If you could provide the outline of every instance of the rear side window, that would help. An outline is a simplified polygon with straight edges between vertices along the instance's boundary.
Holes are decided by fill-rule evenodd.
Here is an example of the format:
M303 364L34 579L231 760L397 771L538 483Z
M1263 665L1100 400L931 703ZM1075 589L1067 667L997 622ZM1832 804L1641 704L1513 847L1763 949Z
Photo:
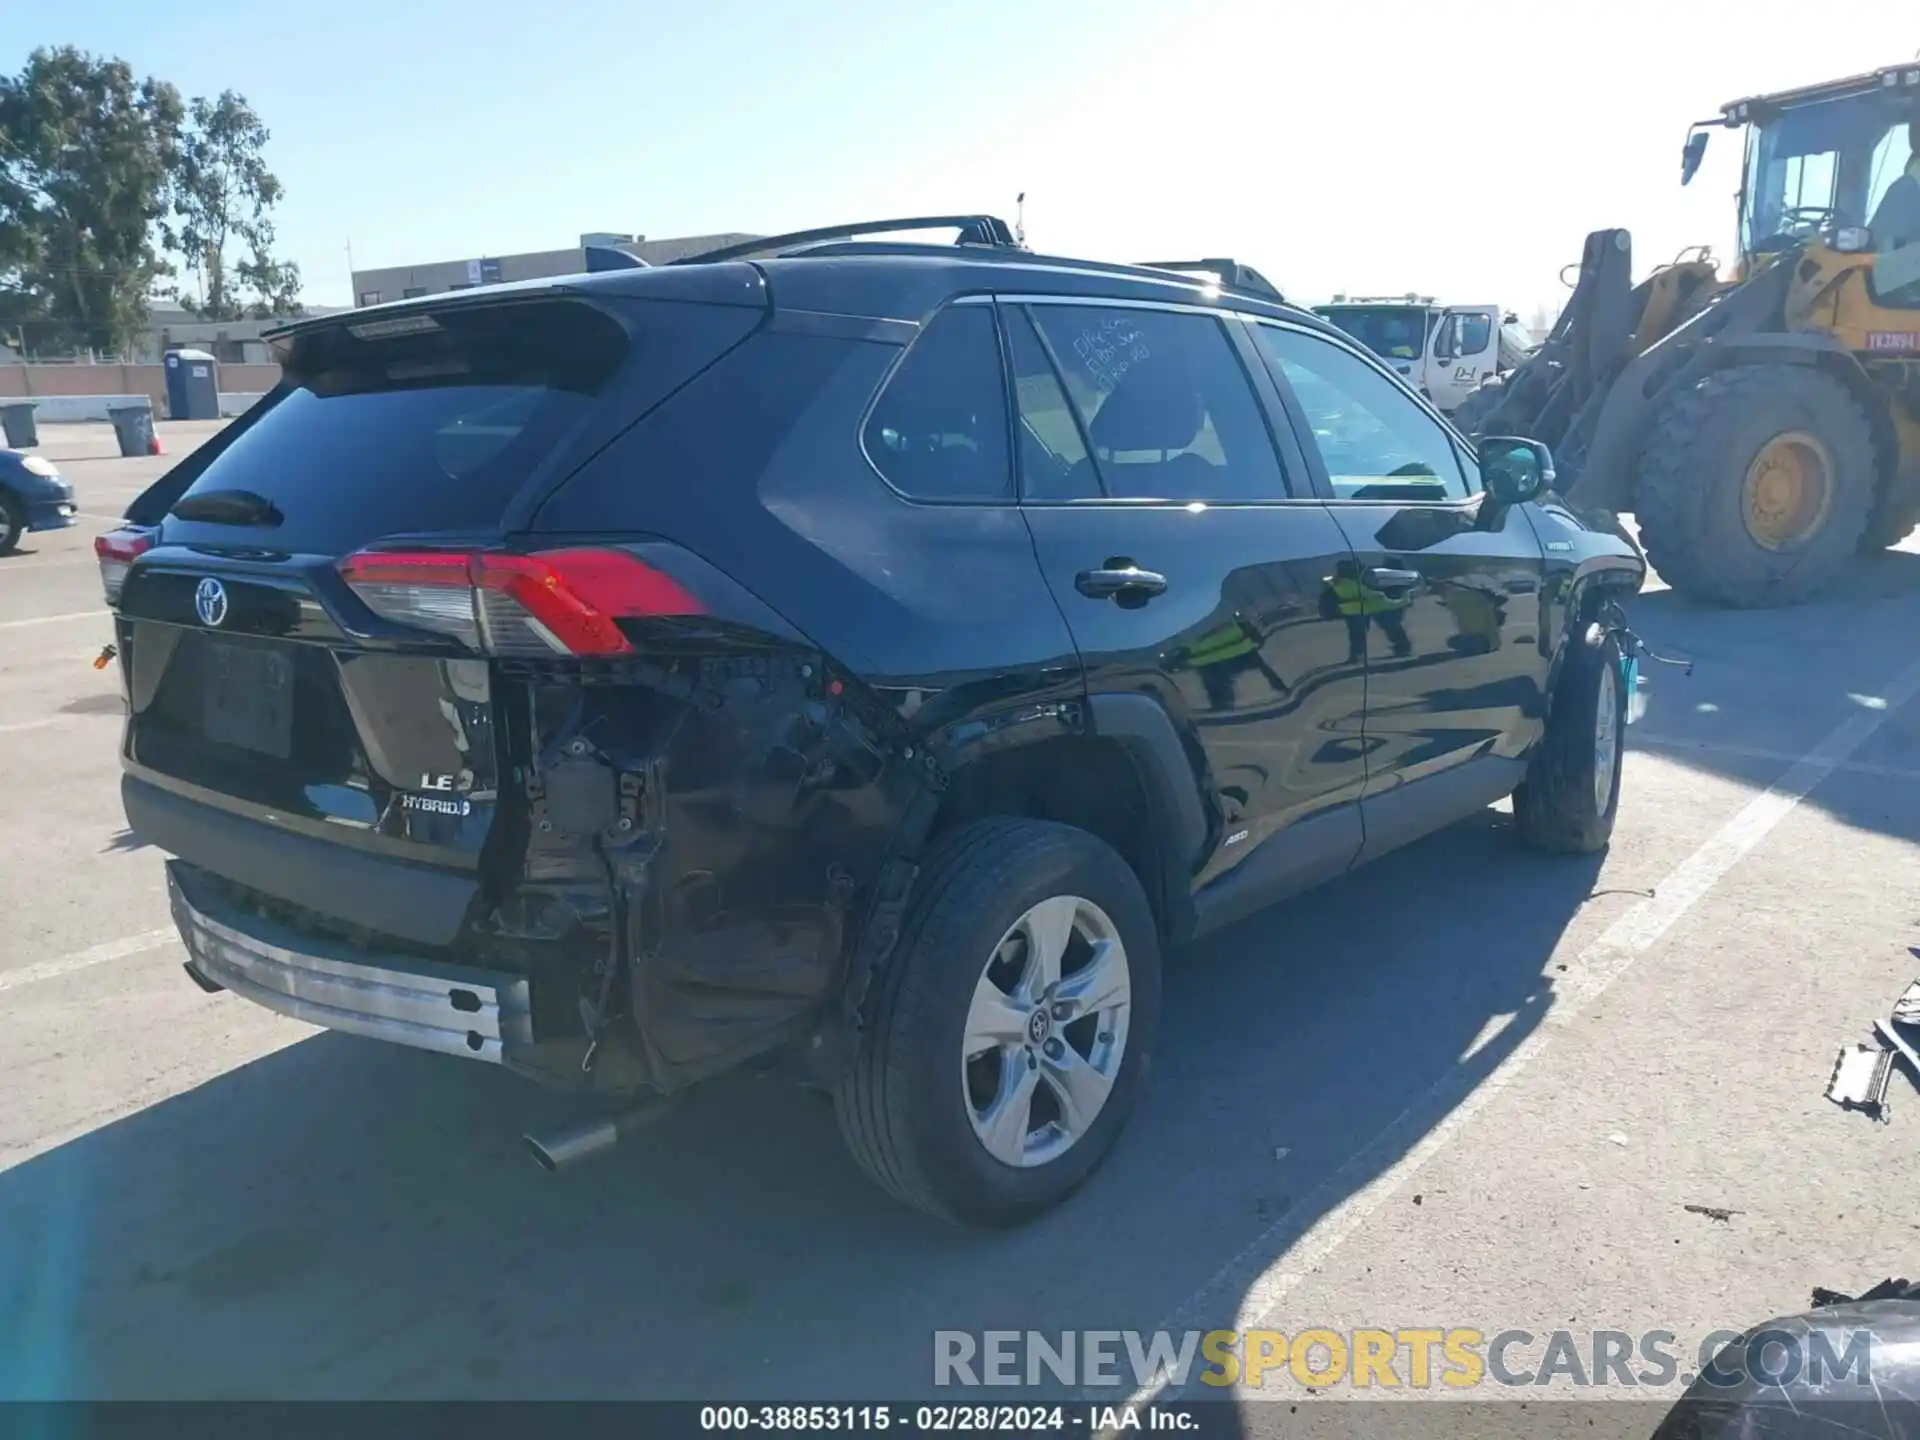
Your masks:
M1050 501L1099 498L1099 481L1073 409L1026 310L1011 307L1002 311L1013 369L1018 418L1017 441L1020 451L1024 499Z
M494 528L529 477L591 416L602 388L627 356L629 340L617 321L576 302L537 302L383 322L355 337L350 323L296 337L284 358L283 397L205 468L185 494L238 489L272 500L286 520L262 538L308 550L334 552L379 536L420 531Z
M1106 494L1116 498L1225 503L1283 500L1289 495L1275 449L1247 375L1218 320L1207 315L1137 309L1043 305L1029 310L1084 426Z
M995 324L990 306L954 306L938 314L914 342L880 394L862 435L867 455L885 479L903 494L918 500L992 502L1013 499L1006 389Z

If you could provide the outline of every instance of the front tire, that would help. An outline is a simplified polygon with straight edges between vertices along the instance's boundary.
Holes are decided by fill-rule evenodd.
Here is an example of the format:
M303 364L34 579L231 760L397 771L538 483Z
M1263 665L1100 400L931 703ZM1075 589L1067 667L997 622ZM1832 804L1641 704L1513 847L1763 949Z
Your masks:
M26 521L24 507L19 499L6 491L0 490L0 554L8 554L15 551L25 530Z
M1580 854L1597 852L1609 843L1617 815L1628 699L1621 675L1622 653L1617 638L1593 625L1567 657L1553 697L1546 732L1530 761L1527 776L1512 798L1519 835L1534 848L1553 853Z
M1878 464L1868 415L1841 382L1807 366L1741 366L1709 375L1665 402L1645 443L1637 495L1637 519L1649 559L1663 580L1688 597L1734 607L1766 607L1802 603L1837 584L1856 560L1876 497Z
M966 825L938 841L921 868L896 951L880 978L855 1063L836 1088L835 1105L844 1139L861 1168L896 1198L945 1220L1001 1228L1030 1220L1071 1195L1103 1161L1130 1115L1149 1067L1157 1030L1160 974L1157 928L1140 883L1120 856L1098 838L1069 826L1024 819L989 819Z

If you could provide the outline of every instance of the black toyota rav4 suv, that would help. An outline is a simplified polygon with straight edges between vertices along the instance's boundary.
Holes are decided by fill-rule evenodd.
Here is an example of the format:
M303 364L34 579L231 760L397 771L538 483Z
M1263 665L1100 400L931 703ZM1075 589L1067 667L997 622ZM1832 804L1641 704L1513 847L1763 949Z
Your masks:
M1645 574L1634 547L1553 499L1549 455L1524 440L1467 441L1361 348L1232 262L1127 267L1030 254L995 219L956 217L962 241L937 244L792 236L670 265L471 290L294 323L279 334L280 387L159 482L100 545L129 705L122 788L130 827L162 851L193 979L319 1025L502 1065L544 1081L628 1097L635 1107L534 1146L552 1164L609 1140L662 1098L754 1057L788 1054L832 1094L852 1154L898 1198L965 1223L1012 1224L1064 1198L1099 1164L1135 1105L1159 1028L1162 952L1511 795L1519 834L1549 850L1595 850L1612 830L1635 646L1618 606Z

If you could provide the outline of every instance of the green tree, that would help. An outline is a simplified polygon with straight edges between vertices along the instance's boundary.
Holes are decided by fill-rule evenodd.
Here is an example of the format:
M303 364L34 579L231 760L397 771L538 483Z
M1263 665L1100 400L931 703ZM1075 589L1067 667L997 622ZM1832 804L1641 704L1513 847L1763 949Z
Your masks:
M0 320L36 349L81 348L123 352L147 324L148 297L156 281L171 273L158 247L156 229L167 210L184 111L174 87L151 79L137 81L126 61L99 58L68 46L35 50L17 76L0 76Z
M212 101L197 96L190 103L190 119L181 140L173 213L177 223L168 239L199 286L198 297L182 295L182 303L206 319L235 319L245 314L278 315L298 312L298 266L271 257L275 232L270 211L284 193L280 181L265 165L264 150L271 133L243 96L229 89Z

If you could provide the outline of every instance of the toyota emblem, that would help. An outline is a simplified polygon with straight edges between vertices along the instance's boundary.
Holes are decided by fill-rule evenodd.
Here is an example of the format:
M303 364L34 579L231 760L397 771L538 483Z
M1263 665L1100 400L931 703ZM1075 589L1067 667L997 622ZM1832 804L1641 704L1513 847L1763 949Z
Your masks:
M202 623L210 627L220 627L227 617L229 605L227 592L220 581L211 577L201 579L196 588L194 598L196 612Z

